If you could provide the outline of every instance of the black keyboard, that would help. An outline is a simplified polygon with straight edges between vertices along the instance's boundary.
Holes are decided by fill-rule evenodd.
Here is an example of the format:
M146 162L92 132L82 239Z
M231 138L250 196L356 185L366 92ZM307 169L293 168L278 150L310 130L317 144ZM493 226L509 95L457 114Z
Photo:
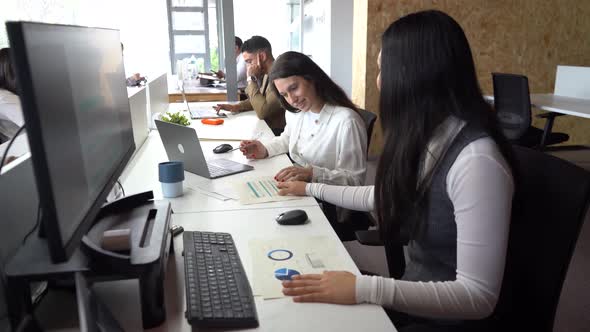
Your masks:
M187 309L185 315L190 325L201 327L215 327L242 328L255 327L259 325L252 291L231 235L227 233L199 232L184 231L183 235L184 253L185 285Z

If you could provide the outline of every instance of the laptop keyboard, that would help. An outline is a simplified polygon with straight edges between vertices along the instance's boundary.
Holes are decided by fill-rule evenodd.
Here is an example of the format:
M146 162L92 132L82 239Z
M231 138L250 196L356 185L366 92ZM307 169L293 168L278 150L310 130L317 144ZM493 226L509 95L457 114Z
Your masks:
M214 177L223 175L228 173L228 169L223 168L215 165L209 164L208 165L209 172L212 178L213 177Z

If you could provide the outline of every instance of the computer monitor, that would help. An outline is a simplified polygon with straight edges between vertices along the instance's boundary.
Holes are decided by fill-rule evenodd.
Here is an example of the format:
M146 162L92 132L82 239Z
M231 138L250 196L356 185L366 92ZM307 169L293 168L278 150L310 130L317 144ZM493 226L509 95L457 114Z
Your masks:
M56 263L66 261L78 246L83 235L87 233L111 189L126 165L135 149L119 34L117 30L25 22L7 22L6 24L32 156L33 167L42 211L42 223L47 239L51 260Z

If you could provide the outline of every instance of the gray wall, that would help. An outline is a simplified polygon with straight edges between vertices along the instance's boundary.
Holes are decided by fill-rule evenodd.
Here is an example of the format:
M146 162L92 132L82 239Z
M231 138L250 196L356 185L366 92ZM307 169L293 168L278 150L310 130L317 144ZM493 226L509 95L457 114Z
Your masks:
M353 29L352 25L353 17L353 0L314 0L305 4L303 26L303 53L310 55L315 62L339 85L345 90L350 98L352 89L352 38Z
M331 9L331 68L330 73L335 82L343 88L349 97L351 97L352 89L352 52L353 30L353 0L332 0Z

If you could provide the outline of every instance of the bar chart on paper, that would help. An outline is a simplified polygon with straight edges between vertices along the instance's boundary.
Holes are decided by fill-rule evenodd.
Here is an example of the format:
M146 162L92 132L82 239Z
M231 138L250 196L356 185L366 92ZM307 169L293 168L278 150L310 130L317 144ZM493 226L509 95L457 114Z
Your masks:
M249 178L233 184L239 196L239 200L241 204L253 204L277 201L281 201L297 199L301 199L301 197L295 196L281 196L278 194L279 190L277 186L277 182L271 177L260 177L256 178Z

